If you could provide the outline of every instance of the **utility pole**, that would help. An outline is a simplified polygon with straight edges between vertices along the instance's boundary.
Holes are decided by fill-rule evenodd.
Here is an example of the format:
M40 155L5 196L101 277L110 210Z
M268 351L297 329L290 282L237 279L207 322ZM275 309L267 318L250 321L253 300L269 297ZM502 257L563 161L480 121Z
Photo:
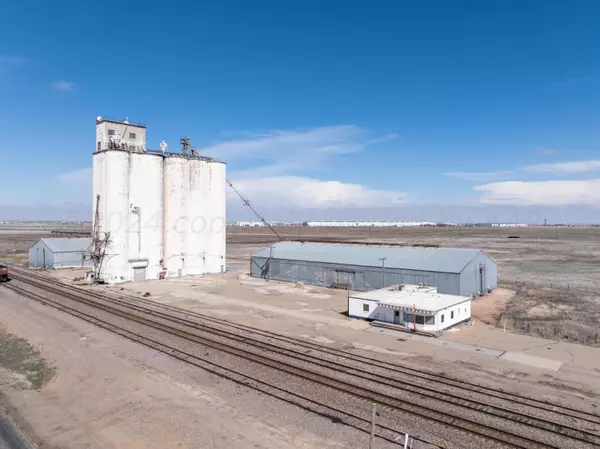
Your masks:
M413 331L415 331L415 333L417 329L416 326L417 322L416 321L416 316L417 312L416 305L415 303L413 306L414 307L413 316L413 321L414 319L413 326Z
M378 260L381 260L382 264L382 287L380 288L384 288L385 286L385 260L388 258L384 257L382 257Z
M234 192L238 195L243 202L245 207L246 205L261 221L265 226L269 228L270 231L274 233L278 240L278 241L282 241L283 239L269 223L251 206L250 201L246 200L242 195L233 185L227 178L226 180L227 184L231 187Z

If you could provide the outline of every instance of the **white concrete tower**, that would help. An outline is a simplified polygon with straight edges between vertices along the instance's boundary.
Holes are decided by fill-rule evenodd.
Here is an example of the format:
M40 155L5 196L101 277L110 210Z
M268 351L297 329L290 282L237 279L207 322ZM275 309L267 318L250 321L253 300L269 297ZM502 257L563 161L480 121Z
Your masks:
M98 220L97 228L100 233L100 238L106 238L98 278L111 283L157 278L162 268L160 262L162 255L162 156L148 154L146 150L146 125L130 123L126 120L111 120L98 117L96 124L96 150L93 156L93 182L94 220ZM95 213L99 204L99 213Z
M161 150L146 149L146 126L123 121L98 118L96 124L96 146L93 158L93 209L95 240L102 242L102 248L94 253L102 255L97 271L98 279L110 283L220 272L225 271L225 214L226 190L225 164L200 155L190 146L188 137L181 153L166 152L166 144L161 144Z

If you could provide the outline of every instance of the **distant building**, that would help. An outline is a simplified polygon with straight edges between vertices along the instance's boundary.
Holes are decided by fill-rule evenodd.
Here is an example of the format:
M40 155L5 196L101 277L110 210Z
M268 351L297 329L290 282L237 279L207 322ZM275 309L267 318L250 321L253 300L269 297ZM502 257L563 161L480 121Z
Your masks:
M263 222L259 221L238 221L236 224L237 226L242 227L261 227L265 226Z
M492 227L509 228L519 228L528 227L528 224L521 224L503 223L496 223L491 225Z
M308 221L303 224L310 227L408 227L431 226L437 226L437 224L432 222L406 221Z
M91 239L87 238L42 238L31 247L29 251L29 266L37 268L55 269L64 268L90 268L92 265L88 252L91 244Z
M422 284L437 288L440 293L464 296L484 295L497 287L497 267L495 262L480 249L409 247L373 245L295 242L278 242L260 251L251 258L251 276L293 282L300 281L308 284L326 287L343 288L358 291L367 291L400 284Z
M412 330L435 333L442 331L470 319L472 298L463 296L441 294L434 288L411 285L395 285L387 288L361 293L351 294L348 301L348 313L351 317L391 323L405 327Z

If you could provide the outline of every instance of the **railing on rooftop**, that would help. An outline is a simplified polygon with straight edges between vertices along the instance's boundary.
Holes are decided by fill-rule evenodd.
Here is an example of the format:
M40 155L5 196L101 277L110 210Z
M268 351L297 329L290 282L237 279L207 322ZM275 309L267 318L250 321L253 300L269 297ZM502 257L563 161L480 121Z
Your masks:
M130 143L122 141L118 144L114 142L109 142L106 144L99 144L96 150L98 152L112 150L116 150L134 153L159 155L166 157L175 157L187 159L201 160L211 162L223 163L221 161L208 156L203 156L196 152L196 151L188 153L176 152L168 152L160 150L146 148L144 145Z
M146 128L147 126L146 124L139 121L132 121L128 120L128 117L120 117L104 116L100 116L100 120L95 121L98 123L105 121L118 123L123 124L128 124L142 127Z

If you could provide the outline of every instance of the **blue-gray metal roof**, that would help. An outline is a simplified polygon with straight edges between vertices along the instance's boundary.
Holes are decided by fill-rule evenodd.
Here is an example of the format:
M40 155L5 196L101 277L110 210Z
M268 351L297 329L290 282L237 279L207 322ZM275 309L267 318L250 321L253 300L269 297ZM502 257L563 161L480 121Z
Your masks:
M381 258L385 257L385 267L423 271L454 273L460 273L470 261L483 251L479 249L444 248L410 247L323 243L301 242L278 242L271 247L263 248L254 257L258 257L310 261L337 264L380 267L382 263Z
M78 252L82 252L87 251L91 244L91 239L87 238L42 238L41 240L53 253Z

